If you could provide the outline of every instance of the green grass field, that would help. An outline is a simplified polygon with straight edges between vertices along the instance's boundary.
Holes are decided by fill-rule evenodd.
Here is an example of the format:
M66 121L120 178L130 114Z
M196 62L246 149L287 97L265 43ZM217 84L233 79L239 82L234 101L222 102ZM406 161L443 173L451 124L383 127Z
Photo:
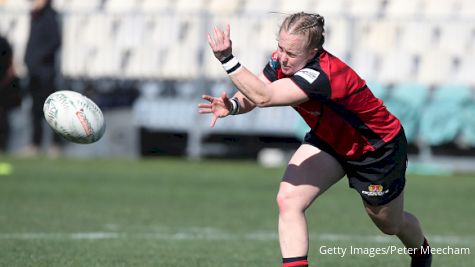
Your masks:
M265 169L252 162L240 161L214 161L192 162L182 160L161 158L146 160L63 160L54 161L43 159L21 160L0 157L0 162L10 163L13 169L10 174L0 176L0 266L12 267L41 266L201 266L205 267L224 266L281 266L276 226L277 211L275 197L283 168ZM344 248L385 248L389 246L403 247L396 238L381 235L365 214L359 196L348 187L345 178L315 202L307 214L311 233L310 266L409 266L408 255L349 255L343 256L321 254L321 248L334 246ZM435 255L433 266L475 266L475 175L461 175L448 177L410 176L406 193L406 207L421 219L432 246L438 248L470 248L471 255Z

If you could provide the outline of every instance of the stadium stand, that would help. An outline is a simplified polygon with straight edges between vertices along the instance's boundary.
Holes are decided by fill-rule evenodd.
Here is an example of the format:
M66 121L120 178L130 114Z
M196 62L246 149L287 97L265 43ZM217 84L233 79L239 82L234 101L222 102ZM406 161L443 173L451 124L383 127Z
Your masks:
M423 84L436 85L444 83L452 78L454 74L454 70L455 62L453 57L444 50L429 50L421 54L421 56L417 76L417 81Z
M411 54L418 55L426 51L435 44L435 34L434 25L432 21L421 21L412 19L414 20L405 21L399 24L400 26L400 31L398 39L399 48Z
M382 84L376 81L374 81L366 80L366 83L374 95L385 102L388 97L389 93L389 90L386 90L386 87Z
M422 110L420 129L420 136L422 136L424 142L430 145L439 145L456 141L460 134L465 123L464 110L472 99L470 87L451 84L437 86L431 96L431 100L427 102L425 106Z
M176 0L176 4L175 8L176 12L201 12L205 10L205 0L196 0L192 1L188 0L178 0L177 2Z
M434 49L445 50L453 56L459 58L464 56L469 53L470 47L474 40L474 33L475 28L473 24L468 24L464 22L456 21L443 21L445 22L438 23L439 27L439 37Z
M382 57L385 60L381 60L381 64L379 66L377 75L376 80L381 81L387 84L392 84L399 83L403 81L408 81L415 80L416 76L416 69L417 57L410 54L399 49L393 49L383 54Z
M426 18L433 19L443 20L447 19L451 19L455 17L456 16L457 6L457 2L459 1L450 0L442 1L424 0L423 3L424 8L422 10L422 16Z
M470 0L461 0L456 3L459 5L459 6L457 14L461 19L473 20L473 19L475 16L475 2Z
M464 57L460 57L460 60L457 71L454 75L453 82L461 84L466 84L475 87L475 75L473 75L473 72L475 63L475 51L472 51L472 54L468 54L463 56Z
M384 4L384 1L380 0L362 0L358 1L350 1L348 9L348 15L356 17L373 18L379 17L382 13L383 8Z
M346 16L347 12L348 0L320 0L315 2L311 1L312 3L309 7L309 8L308 12L312 12L321 14L327 17L338 16Z
M240 9L242 6L242 1L240 0L229 0L225 1L217 0L210 0L209 4L208 5L208 11L212 14L217 14L227 16L232 15L238 13Z
M367 81L374 93L385 101L389 109L402 118L410 142L426 146L436 145L451 139L462 137L470 147L475 147L474 123L460 125L461 121L473 120L475 78L475 0L296 0L292 1L274 0L163 0L54 0L54 6L62 13L63 37L61 66L66 88L72 88L75 82L93 83L104 80L135 81L139 84L156 85L157 94L147 94L145 89L134 106L135 125L153 130L163 129L184 131L200 140L213 133L208 130L207 118L196 117L194 108L199 94L212 92L219 94L225 87L230 94L233 86L225 82L224 72L212 55L206 41L206 34L212 25L224 26L230 22L234 53L253 72L260 72L276 46L276 38L279 23L286 14L303 10L323 14L326 19L326 49L349 63ZM294 136L299 124L296 114L290 108L285 111L264 109L248 115L221 121L213 131L221 133L245 133L257 135L271 133L277 136ZM23 60L29 23L28 15L30 2L26 0L1 0L0 5L0 33L8 37L14 47L16 68L20 76L25 77ZM457 111L460 116L450 115L445 128L436 117L447 117L439 112L449 107ZM433 124L441 128L440 132L430 131ZM189 126L199 120L202 127ZM174 93L163 97L165 91ZM295 122L282 125L285 120Z
M76 12L97 12L101 7L101 1L93 0L94 1L72 0L60 0L58 1L54 1L54 4L56 8L60 11L75 13ZM12 1L14 0L10 0L8 1Z
M279 7L278 12L287 13L292 13L299 12L303 10L308 10L308 9L310 5L310 1L306 0L294 0L292 1L283 1Z
M416 18L420 16L422 12L423 8L423 1L417 0L392 0L387 2L385 9L384 16L391 19L402 19L402 20L410 18Z
M385 103L389 110L395 114L401 121L405 129L408 142L417 142L420 120L420 115L423 109L423 106L429 97L429 86L416 83L398 83L392 89L390 93L389 99L387 99Z
M132 12L137 11L138 7L139 9L138 2L135 0L122 0L118 1L106 1L104 7L104 11L108 13L117 13ZM153 2L162 3L166 1L164 1L155 1Z
M464 123L462 127L461 140L469 147L475 147L475 115L474 117L475 111L475 101L473 95L472 96L472 101L469 102L465 107L463 111L464 112L463 117L463 119Z

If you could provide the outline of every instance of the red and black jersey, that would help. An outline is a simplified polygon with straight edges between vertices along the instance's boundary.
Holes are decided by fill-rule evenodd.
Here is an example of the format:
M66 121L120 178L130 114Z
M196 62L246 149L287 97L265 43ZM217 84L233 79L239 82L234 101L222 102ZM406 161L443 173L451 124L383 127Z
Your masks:
M358 159L367 152L375 150L394 138L399 133L401 126L400 121L386 109L382 101L373 95L363 79L359 77L355 71L339 59L326 51L322 49L305 67L291 76L285 76L282 72L275 52L263 71L264 75L272 82L284 78L289 78L301 89L307 94L310 100L294 107L310 127L312 132L320 141L329 146L338 154L349 160Z

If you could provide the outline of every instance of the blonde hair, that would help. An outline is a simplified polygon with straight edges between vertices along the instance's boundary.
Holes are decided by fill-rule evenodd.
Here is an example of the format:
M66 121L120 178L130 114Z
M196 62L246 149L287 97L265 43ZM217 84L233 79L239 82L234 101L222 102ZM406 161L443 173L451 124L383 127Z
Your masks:
M297 34L306 36L307 38L306 48L311 49L316 48L321 49L324 43L325 39L324 21L324 17L318 14L312 14L303 12L299 12L290 15L286 17L280 27L279 32L285 31L290 34Z

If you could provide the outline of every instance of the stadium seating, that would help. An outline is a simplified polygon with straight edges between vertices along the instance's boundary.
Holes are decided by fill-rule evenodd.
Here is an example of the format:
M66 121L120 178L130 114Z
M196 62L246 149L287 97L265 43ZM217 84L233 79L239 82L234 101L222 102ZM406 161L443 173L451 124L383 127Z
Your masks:
M232 15L236 13L240 9L242 1L240 0L229 0L225 1L217 0L210 0L209 4L208 9L211 14L222 15Z
M373 18L377 17L381 15L383 10L384 1L380 0L360 0L358 1L350 1L349 5L348 14L352 16L354 16L366 18Z
M464 125L466 124L464 110L471 100L471 91L468 86L464 86L449 84L437 86L431 98L422 110L420 129L420 136L423 137L424 142L430 145L440 145L446 143L453 142L460 134Z
M28 0L5 0L4 4L3 4L5 9L10 10L16 12L24 12L29 10L31 5L30 1Z
M423 2L419 0L390 0L387 4L384 14L385 17L393 19L401 19L414 18L420 16L422 12L423 8Z
M430 84L428 85L437 84L442 84L448 81L453 77L454 65L455 65L454 58L449 55L445 50L429 50L422 54L417 75L417 81L423 84Z
M376 80L379 67L380 63L380 56L375 53L375 52L368 49L359 49L350 55L348 63L359 75L365 79L370 80Z
M464 56L460 58L460 62L457 70L455 74L454 73L454 77L453 81L456 83L465 84L472 86L475 86L474 64L475 60L475 50L474 53L465 55Z
M335 16L347 15L347 8L348 1L346 0L320 0L318 1L310 1L312 2L309 6L308 12L312 12L320 14L328 17Z
M243 13L253 14L257 14L266 13L272 11L277 11L273 8L275 8L275 0L262 0L258 1L245 1L243 4Z
M176 3L175 8L176 12L182 12L186 13L191 12L201 12L205 10L205 0L177 0Z
M438 40L435 46L435 49L444 50L454 57L463 57L470 52L470 47L473 42L474 38L473 32L475 29L474 25L468 24L464 22L458 21L444 21L438 24L440 32Z
M23 12L14 11L11 13L2 14L0 8L0 34L8 39L13 48L14 52L14 62L17 74L23 77L26 73L26 68L23 61L24 56L28 37L29 21L27 13Z
M473 64L463 59L473 53L474 48L473 25L461 19L439 20L462 12L461 7L470 8L473 1L463 0L449 0L444 2L423 0L407 1L357 0L283 1L268 0L198 1L184 0L170 1L132 0L110 1L55 0L55 6L64 11L63 73L69 77L87 77L92 69L99 71L90 74L96 78L106 74L113 75L114 71L120 70L121 77L135 79L142 77L159 78L185 77L193 80L203 73L205 77L215 78L221 75L218 68L210 66L209 52L206 46L205 35L210 24L224 25L231 22L236 54L254 71L260 71L268 56L274 49L278 26L285 13L303 10L320 12L326 16L326 48L332 53L348 61L366 79L379 80L385 84L412 81L428 84L436 84L446 81L450 76L457 77L459 82L472 82L470 75L463 75L464 71L471 68ZM28 23L26 13L21 16L0 15L0 31L11 36L19 55L23 53ZM192 62L205 67L200 71L195 69L188 71L170 66L165 69L163 64L171 62L180 58L191 58ZM28 6L28 1L7 0L2 7L11 10L25 10ZM93 58L78 57L76 51L84 51ZM147 52L155 63L145 62ZM22 69L22 59L16 56L16 60ZM188 49L182 52L188 55L180 55L178 49ZM155 66L153 71L142 66ZM252 39L253 49L247 49ZM106 62L101 61L110 57L115 58ZM103 52L109 56L100 55L104 49L109 51ZM173 48L178 41L180 48ZM421 18L415 16L423 11ZM439 51L441 56L434 57ZM193 23L186 22L192 18ZM158 12L161 16L153 16Z
M147 12L145 13L154 12L167 12L172 11L174 1L168 0L163 0L159 1L153 0L144 0L140 1L140 6L141 12Z
M58 6L60 11L71 12L75 13L76 12L96 12L101 6L101 1L95 0L86 1L82 0L60 0Z
M472 95L472 98L470 102L464 107L463 112L463 123L461 135L461 139L463 143L471 147L475 147L475 115L474 117L475 111L475 101Z
M389 94L389 92L386 87L382 84L376 81L368 81L367 79L366 83L367 85L375 96L384 101L388 98Z
M305 0L294 0L292 1L282 1L281 5L280 3L280 7L277 11L285 13L293 13L300 12L306 10L308 10L311 1Z
M394 49L382 55L381 63L378 67L377 73L376 80L381 81L387 84L392 84L399 83L403 81L412 81L416 80L416 72L417 68L416 66L417 58L409 53L403 51L398 49Z
M435 44L435 30L434 23L430 21L409 20L400 24L400 30L398 34L398 48L403 50L408 53L418 55L426 51Z
M462 19L473 20L473 19L475 16L475 2L470 0L461 0L459 3L459 9L458 16Z
M456 16L457 8L457 1L451 0L438 1L430 0L423 0L422 17L433 19L441 19L443 20L452 19Z
M423 106L426 102L429 96L429 87L422 84L412 83L401 83L394 86L391 90L390 96L385 102L388 109L400 119L405 129L406 135L409 142L416 142L418 137L420 117L423 109Z
M224 85L232 90L231 84L221 84L226 78L221 66L214 57L206 42L206 35L213 25L224 26L230 22L234 53L247 68L256 73L261 71L276 48L276 40L280 23L287 14L300 11L316 12L325 16L326 26L325 49L347 62L368 84L376 96L384 100L389 109L403 121L410 142L424 141L430 145L439 144L460 136L475 147L474 123L459 124L461 120L473 120L475 107L473 96L468 95L475 86L475 0L296 0L292 1L272 0L86 0L54 0L54 5L61 13L63 38L61 69L63 76L70 80L98 80L102 79L159 81L172 80L185 84L176 88L184 94L176 94L188 99L188 103L197 96L192 93L193 84L210 84L210 88L201 88L197 90L220 91ZM23 59L28 35L30 0L2 0L0 4L0 34L7 36L14 47L16 69L21 77L27 77ZM221 124L216 128L220 131L244 129L255 132L283 127L281 134L293 133L299 123L296 116L277 112L272 116L265 111ZM151 116L170 107L167 101L162 108L152 108L142 103L140 107L151 115L137 123L154 127L169 127L176 120L160 121L164 116ZM444 115L449 117L446 128L439 124ZM281 119L292 121L292 127L280 124ZM443 92L457 92L449 97ZM157 97L145 103L156 103ZM438 114L447 109L454 111ZM460 116L453 115L456 109ZM177 107L186 105L180 102Z
M326 19L326 24L325 31L326 31L324 47L331 53L345 60L347 59L349 52L351 48L350 31L350 22L340 17L331 17Z
M127 12L136 11L137 8L139 8L137 0L120 0L118 1L106 1L104 7L104 11L110 13L120 13ZM162 1L155 1L158 2L164 2Z

